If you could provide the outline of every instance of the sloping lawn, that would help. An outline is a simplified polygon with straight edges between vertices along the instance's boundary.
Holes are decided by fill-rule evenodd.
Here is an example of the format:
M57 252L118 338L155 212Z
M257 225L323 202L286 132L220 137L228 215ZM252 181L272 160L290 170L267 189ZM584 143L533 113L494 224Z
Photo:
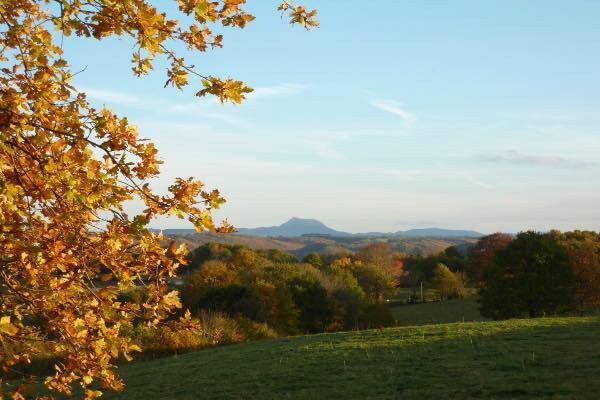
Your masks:
M418 304L399 305L392 308L392 314L397 321L399 326L407 326L446 323L459 322L486 321L486 319L482 317L479 311L479 305L476 298L468 298L466 299L459 299L440 302L434 302Z
M317 399L585 399L595 400L600 398L600 318L550 318L544 319L450 324L295 337L216 348L150 362L142 362L121 367L121 371L128 386L124 393L108 393L102 398L111 399Z

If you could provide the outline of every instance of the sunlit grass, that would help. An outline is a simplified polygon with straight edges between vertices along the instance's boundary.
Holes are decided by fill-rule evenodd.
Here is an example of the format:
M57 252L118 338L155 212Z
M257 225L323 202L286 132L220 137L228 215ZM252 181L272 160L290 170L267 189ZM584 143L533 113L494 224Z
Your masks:
M109 399L398 399L596 399L600 389L600 318L551 318L546 319L493 322L463 323L293 337L211 349L176 357L124 366L121 371L128 385L125 393L105 395Z

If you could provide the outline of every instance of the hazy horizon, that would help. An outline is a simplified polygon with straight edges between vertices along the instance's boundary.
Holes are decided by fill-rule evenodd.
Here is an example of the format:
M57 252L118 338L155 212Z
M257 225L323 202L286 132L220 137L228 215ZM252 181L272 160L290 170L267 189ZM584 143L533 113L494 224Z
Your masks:
M391 231L428 227L475 230L485 233L498 231L600 229L600 166L597 159L600 151L600 24L600 2L572 1L567 4L515 0L498 2L389 2L383 14L380 9L323 2L318 4L320 28L310 32L290 27L273 12L271 2L249 4L248 9L258 17L244 32L226 29L224 48L190 58L200 71L244 80L256 90L242 106L220 105L212 99L196 99L191 90L164 89L164 65L158 64L149 78L133 79L130 69L130 42L110 39L102 45L71 38L63 46L75 69L88 68L74 78L76 86L85 90L96 105L105 104L139 126L141 136L154 140L165 163L156 188L166 188L175 176L193 176L222 191L228 202L217 215L240 227L273 226L293 217L314 218L335 229L352 232ZM185 221L161 220L155 228L191 228Z

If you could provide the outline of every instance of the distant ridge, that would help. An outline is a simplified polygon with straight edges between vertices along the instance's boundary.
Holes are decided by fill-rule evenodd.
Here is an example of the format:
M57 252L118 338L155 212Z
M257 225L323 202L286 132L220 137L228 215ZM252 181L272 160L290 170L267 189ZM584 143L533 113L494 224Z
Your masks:
M391 233L360 233L354 234L337 230L330 228L318 220L312 219L291 218L290 220L278 226L254 228L240 228L238 234L243 235L266 237L294 237L306 235L326 235L338 237L359 236L391 236L414 237L459 237L478 238L484 236L482 233L469 230L456 230L436 228L413 229Z
M395 236L418 237L464 237L477 238L485 236L485 235L479 232L467 230L455 230L436 228L424 228L422 229L413 229L405 231L399 231L394 234Z
M468 230L459 230L436 228L430 228L412 229L404 231L390 232L372 232L358 233L354 234L333 229L315 219L290 218L290 220L278 226L251 228L239 228L238 235L264 237L298 237L306 235L325 235L335 237L398 237L421 238L429 237L448 238L479 238L485 236L484 234L476 231ZM168 235L179 235L194 234L197 232L192 229L164 229L163 232Z

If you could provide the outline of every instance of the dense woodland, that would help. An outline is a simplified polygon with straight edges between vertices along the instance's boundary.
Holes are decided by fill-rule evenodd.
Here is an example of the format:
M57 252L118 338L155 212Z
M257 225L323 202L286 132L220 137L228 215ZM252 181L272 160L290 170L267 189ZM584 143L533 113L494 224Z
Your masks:
M132 327L130 332L151 356L209 346L277 336L339 331L392 326L402 322L394 319L391 310L395 307L407 307L412 303L437 302L468 297L479 298L481 315L493 319L591 313L600 305L600 235L593 232L553 232L548 233L526 232L514 236L498 233L484 237L469 248L450 247L435 256L410 256L396 251L387 242L373 243L353 253L347 252L336 255L307 254L302 260L279 250L253 250L245 246L208 243L191 251L181 279L172 283L180 290L184 310L189 310L192 322L197 321L196 327L174 320L166 327L146 329L141 326ZM142 288L127 292L128 298L143 303L144 295Z

